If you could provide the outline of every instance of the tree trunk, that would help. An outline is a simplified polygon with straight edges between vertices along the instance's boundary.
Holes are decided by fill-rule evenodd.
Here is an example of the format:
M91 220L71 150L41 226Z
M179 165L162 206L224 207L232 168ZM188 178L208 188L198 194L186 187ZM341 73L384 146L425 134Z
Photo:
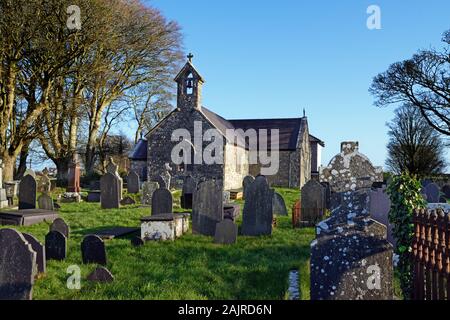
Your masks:
M95 158L95 148L91 147L88 145L87 147L86 145L85 160L85 166L86 174L88 175L93 173L94 172Z
M58 181L67 181L68 177L68 169L70 161L71 160L67 158L63 158L61 159L54 159L53 162L55 163L57 170L57 177Z
M14 170L15 168L16 156L12 155L12 156L8 153L7 153L3 155L3 181L12 181L14 178Z
M19 166L18 164L17 170L14 176L15 180L21 180L27 168L28 150L28 146L27 146L23 148L20 154L19 161Z

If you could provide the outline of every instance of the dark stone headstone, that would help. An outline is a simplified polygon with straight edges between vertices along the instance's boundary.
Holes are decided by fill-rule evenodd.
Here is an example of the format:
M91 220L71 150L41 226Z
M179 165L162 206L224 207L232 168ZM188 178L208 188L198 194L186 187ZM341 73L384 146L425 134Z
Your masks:
M117 176L113 174L108 172L102 176L100 181L101 189L101 209L112 209L120 207L120 201L121 197L120 190L120 182Z
M434 183L429 183L424 187L424 191L426 195L427 201L429 203L438 203L439 201L440 194L440 190L438 185Z
M316 223L322 219L326 210L325 191L324 187L316 180L310 180L301 188L301 220L305 222Z
M268 235L272 234L273 210L272 204L273 200L274 190L270 189L266 177L262 176L257 176L254 182L247 186L246 197L243 212L242 235L251 236Z
M136 203L134 199L128 196L124 198L120 201L121 206L122 205L135 205Z
M24 178L20 181L19 186L19 210L26 209L36 209L36 196L37 186L35 178L31 174L24 176Z
M96 264L105 265L107 264L106 251L105 246L103 240L99 237L95 235L88 235L84 237L84 238L81 244L82 259L84 264Z
M44 193L38 197L38 205L39 209L53 211L54 209L54 204L53 200L48 194Z
M250 184L254 182L255 178L252 176L246 176L245 178L244 176L243 183L243 199L246 199L245 195L247 188Z
M140 189L140 180L139 176L136 172L132 171L130 171L127 177L127 187L128 193L135 194L139 193Z
M57 231L50 231L45 238L45 242L46 260L64 260L67 255L67 238L61 232Z
M190 176L186 176L183 183L181 199L181 207L185 209L192 209L193 194L194 194L196 187L196 183L194 179Z
M100 191L93 190L88 192L87 201L88 202L90 203L97 202L97 203L101 201L101 191Z
M393 233L393 226L389 221L389 215L391 204L389 196L386 192L385 188L378 188L380 189L370 190L370 212L371 218L387 227L387 239L394 247L396 243Z
M21 233L13 229L0 229L0 300L31 300L34 281L37 270L36 261L36 255L31 246L26 240Z
M193 198L192 221L192 229L194 233L210 236L214 236L217 223L223 221L223 189L221 180L207 180L199 183L196 188Z
M275 192L274 191L273 204L273 214L276 215L287 216L288 214L284 199L283 198L279 193Z
M173 209L173 198L171 192L167 189L160 188L160 189L155 190L152 196L152 215L155 215L168 213L172 213Z
M224 204L224 219L228 219L232 221L236 221L236 220L240 214L240 205L234 204Z
M237 225L232 221L228 219L224 219L224 220L216 224L216 226L214 242L218 244L233 244L237 242L238 229Z
M132 246L137 247L144 245L145 242L144 241L141 237L136 236L131 239L131 242Z
M449 199L450 199L450 185L448 184L447 184L442 187L442 191L446 198Z
M106 282L110 282L114 281L114 277L108 269L104 267L97 267L87 278L88 281L97 282L101 282L105 283Z
M71 162L69 163L67 177L68 175L68 185L66 189L67 192L72 193L78 193L81 191L80 182L80 164L78 160L78 157L75 155Z
M66 238L69 238L70 234L70 229L67 223L61 218L58 218L53 221L53 222L50 226L49 232L50 231L58 231L63 234Z
M321 182L321 184L324 188L325 194L325 203L326 209L331 209L331 190L330 186L328 182Z
M46 258L45 249L44 245L39 242L35 237L30 234L26 233L22 233L23 236L27 242L31 245L32 249L32 250L36 252L36 256L37 272L40 274L44 274L46 271Z

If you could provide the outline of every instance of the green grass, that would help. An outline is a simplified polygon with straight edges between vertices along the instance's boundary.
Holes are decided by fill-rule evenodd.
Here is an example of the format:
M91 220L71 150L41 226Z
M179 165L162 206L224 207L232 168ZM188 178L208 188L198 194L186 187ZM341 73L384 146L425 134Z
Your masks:
M68 241L68 257L64 262L48 261L46 274L35 282L33 299L235 299L284 299L286 295L288 274L291 269L298 269L300 273L300 286L303 299L309 299L309 265L310 243L314 237L313 229L293 229L291 225L291 217L280 217L272 236L258 237L245 237L239 236L237 244L230 246L215 245L210 237L187 234L173 242L147 242L144 246L137 248L131 246L129 238L109 240L105 242L108 259L108 268L115 277L114 283L104 284L90 283L84 279L96 266L82 264L80 246L83 236L99 229L117 226L139 227L141 217L150 214L150 210L131 206L115 210L101 210L99 204L88 203L62 204L60 215L71 226L71 235ZM71 290L67 288L66 283L68 276L66 269L72 265L78 265L81 269L81 290ZM29 227L19 227L19 231L25 231L35 235L43 244L48 225L43 223ZM298 190L276 188L284 196L289 213L299 194ZM179 211L179 192L175 192L175 211Z

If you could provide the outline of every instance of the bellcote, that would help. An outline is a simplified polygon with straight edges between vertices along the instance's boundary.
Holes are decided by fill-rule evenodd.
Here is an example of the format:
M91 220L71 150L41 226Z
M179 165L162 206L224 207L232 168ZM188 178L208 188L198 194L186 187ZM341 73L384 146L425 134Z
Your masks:
M202 102L201 99L201 92L204 81L202 77L195 68L192 63L193 54L188 54L188 60L185 65L178 74L175 79L178 85L177 96L177 108L184 110L190 110L195 109L200 110Z

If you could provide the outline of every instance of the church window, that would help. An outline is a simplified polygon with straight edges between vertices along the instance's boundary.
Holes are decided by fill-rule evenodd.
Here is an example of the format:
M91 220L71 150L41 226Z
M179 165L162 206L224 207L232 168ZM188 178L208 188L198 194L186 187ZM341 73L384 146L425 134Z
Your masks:
M193 94L194 86L194 82L193 75L194 74L190 73L189 74L186 81L186 93L187 95L191 95Z

